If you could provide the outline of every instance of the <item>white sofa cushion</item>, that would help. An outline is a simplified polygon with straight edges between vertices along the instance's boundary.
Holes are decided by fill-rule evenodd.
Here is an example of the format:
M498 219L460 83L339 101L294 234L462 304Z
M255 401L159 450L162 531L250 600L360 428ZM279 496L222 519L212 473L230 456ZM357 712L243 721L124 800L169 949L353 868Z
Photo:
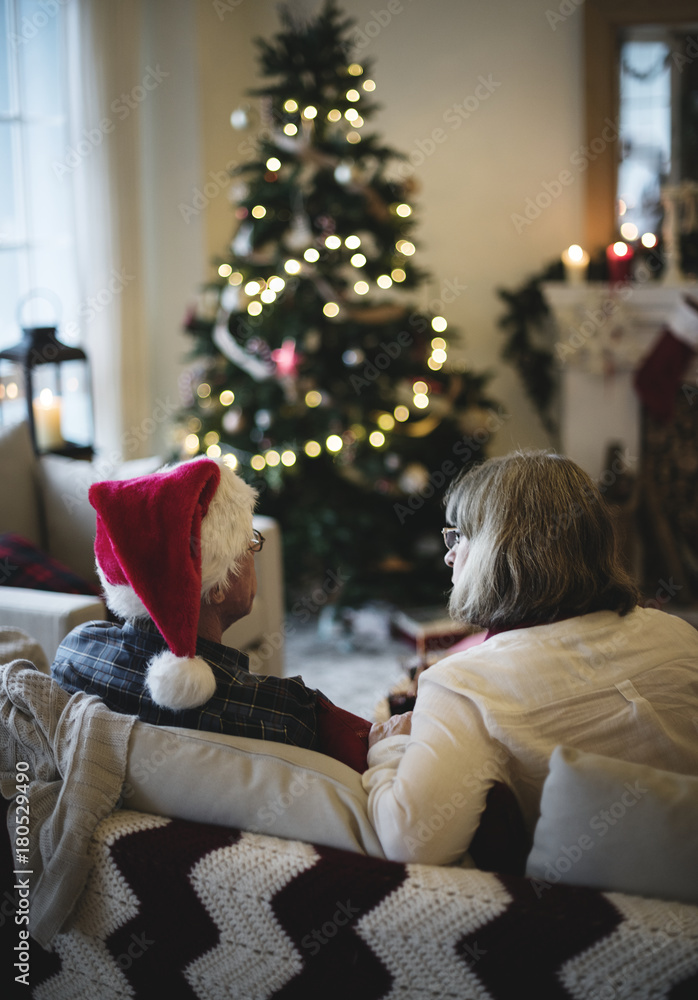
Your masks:
M698 778L558 746L552 754L549 773L543 787L540 818L534 832L534 844L527 860L526 874L544 883L562 883L698 904Z
M21 423L16 425L0 429L0 484L0 533L12 532L25 538L41 548L44 543L41 521L41 510L38 497L37 464L27 424Z
M137 722L132 730L122 807L194 822L222 825L293 840L301 840L378 857L385 857L367 815L367 799L359 772L334 759L314 751L273 742L160 726Z
M91 484L106 479L124 479L152 473L162 465L162 459L158 457L122 463L116 466L97 460L93 462L79 461L59 455L43 455L39 463L39 473L44 503L48 552L87 581L98 582L95 570L94 543L96 528L96 513L89 501L88 494Z

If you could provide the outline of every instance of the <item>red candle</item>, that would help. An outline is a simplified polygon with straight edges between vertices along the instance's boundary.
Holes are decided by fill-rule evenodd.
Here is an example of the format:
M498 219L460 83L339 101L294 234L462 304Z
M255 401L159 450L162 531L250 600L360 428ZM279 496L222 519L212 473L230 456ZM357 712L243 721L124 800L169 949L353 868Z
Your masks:
M606 252L609 280L612 283L618 283L628 280L630 276L633 254L631 247L626 243L622 241L618 241L613 244L608 246Z

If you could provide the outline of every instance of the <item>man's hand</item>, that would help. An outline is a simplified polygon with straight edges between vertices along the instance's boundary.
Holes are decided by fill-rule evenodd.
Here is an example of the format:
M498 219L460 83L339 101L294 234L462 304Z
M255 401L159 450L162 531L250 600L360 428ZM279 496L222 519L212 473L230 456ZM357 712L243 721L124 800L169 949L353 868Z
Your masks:
M369 748L381 740L390 736L401 735L410 735L411 731L411 725L412 711L391 716L386 722L378 723L373 724L369 733L368 740L368 744Z

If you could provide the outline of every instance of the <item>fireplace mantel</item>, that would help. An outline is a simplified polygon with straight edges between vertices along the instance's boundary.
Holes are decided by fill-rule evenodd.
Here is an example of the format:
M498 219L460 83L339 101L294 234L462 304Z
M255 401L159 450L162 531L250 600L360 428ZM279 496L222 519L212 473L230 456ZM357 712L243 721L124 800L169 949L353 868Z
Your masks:
M631 471L636 471L640 453L640 407L633 385L633 373L653 345L683 294L689 293L698 300L698 282L674 285L654 283L611 286L605 283L572 284L549 282L543 284L542 290L555 324L555 355L558 367L560 386L559 420L561 449L596 479L602 475L609 445L618 444L623 448Z

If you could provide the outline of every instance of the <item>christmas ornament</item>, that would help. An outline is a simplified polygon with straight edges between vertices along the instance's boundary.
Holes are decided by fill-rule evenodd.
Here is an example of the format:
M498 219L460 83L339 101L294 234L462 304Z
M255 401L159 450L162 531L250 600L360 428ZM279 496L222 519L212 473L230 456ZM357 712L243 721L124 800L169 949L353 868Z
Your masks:
M295 350L295 339L291 338L284 338L281 348L271 351L271 357L275 363L278 376L283 378L296 376L299 362L301 357Z

